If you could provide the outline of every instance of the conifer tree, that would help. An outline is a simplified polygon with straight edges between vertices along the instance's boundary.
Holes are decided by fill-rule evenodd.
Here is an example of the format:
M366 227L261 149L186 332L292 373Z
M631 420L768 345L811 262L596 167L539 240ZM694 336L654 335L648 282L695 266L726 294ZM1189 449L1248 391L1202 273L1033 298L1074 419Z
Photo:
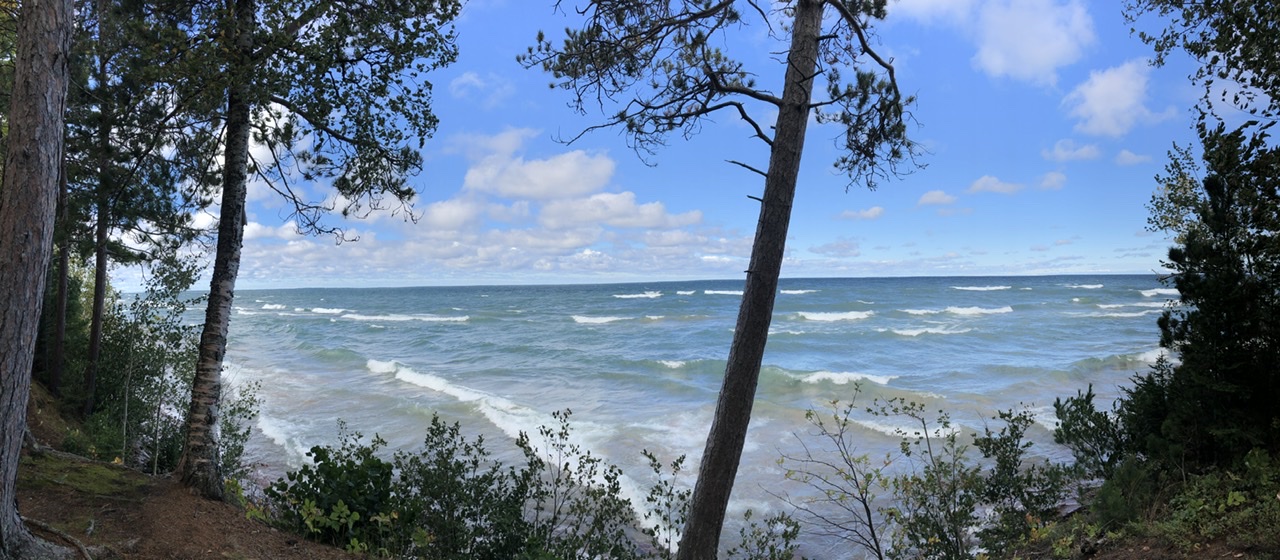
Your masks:
M724 378L680 544L679 559L715 559L725 514L747 432L774 303L809 118L838 126L840 155L834 164L851 182L874 188L878 180L896 172L898 164L913 155L913 145L906 138L909 98L900 93L892 64L873 49L872 21L884 18L886 1L804 0L769 2L754 0L592 0L575 9L585 20L556 44L542 35L520 60L527 66L539 66L553 75L555 86L571 92L571 105L580 111L620 99L620 108L596 128L621 127L636 150L652 153L672 133L694 134L710 116L727 113L744 121L771 152L764 169L733 161L763 177L760 216ZM753 70L719 47L750 20L780 41L781 93L759 84ZM775 111L776 119L772 126L758 115Z
M296 3L277 0L171 0L156 3L155 17L166 17L182 48L172 62L171 85L185 100L202 98L218 108L215 119L221 140L219 221L214 265L187 423L187 437L178 473L183 482L216 499L223 494L216 439L221 391L221 373L245 222L247 186L252 176L294 203L296 223L307 232L338 232L322 219L329 210L356 216L391 204L406 205L415 193L405 180L422 168L419 150L436 129L437 119L430 109L431 87L425 73L452 62L456 56L451 23L460 9L458 0L310 0ZM337 192L328 203L309 201L298 188L305 183L327 183ZM266 158L256 160L250 152L251 143L265 147Z

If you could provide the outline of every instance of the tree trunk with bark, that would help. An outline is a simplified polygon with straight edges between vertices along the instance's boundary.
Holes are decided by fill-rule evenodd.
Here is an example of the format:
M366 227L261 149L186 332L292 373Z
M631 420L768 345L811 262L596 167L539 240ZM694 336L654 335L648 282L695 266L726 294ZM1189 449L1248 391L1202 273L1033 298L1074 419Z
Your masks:
M782 99L766 177L762 205L741 305L730 350L723 383L701 463L677 557L681 560L711 560L716 558L726 510L735 479L749 423L776 295L809 115L822 21L823 6L819 0L799 0L795 6L795 18Z
M97 205L97 222L95 226L95 267L93 301L88 351L83 379L85 398L81 411L82 415L86 418L92 414L95 408L96 378L98 363L100 358L107 279L107 247L109 230L108 223L109 204L105 193L100 193Z
M221 500L224 493L217 439L222 369L236 280L240 263L245 218L251 113L249 87L245 80L237 79L228 91L224 178L216 252L204 327L201 335L183 455L177 471L183 483L201 492L205 497ZM233 41L242 65L251 58L253 45L251 32L255 27L256 0L236 0L236 35Z
M58 252L57 303L53 349L48 364L47 388L55 395L60 395L65 351L69 281L69 255L71 243L68 202L68 193L65 158L60 164L58 203L58 220L62 224L63 236Z
M44 283L51 252L59 170L62 159L64 116L68 78L67 55L70 49L72 6L70 0L29 0L22 3L19 25L14 85L11 101L7 161L0 193L0 397L0 559L57 557L61 550L33 536L23 524L16 505L16 477L26 423L25 419Z

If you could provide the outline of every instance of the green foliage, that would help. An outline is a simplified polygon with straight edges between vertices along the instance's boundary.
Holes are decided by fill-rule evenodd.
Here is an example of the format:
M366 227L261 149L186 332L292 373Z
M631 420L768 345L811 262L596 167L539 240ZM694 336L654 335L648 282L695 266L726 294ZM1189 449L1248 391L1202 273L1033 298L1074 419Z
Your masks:
M796 558L796 542L801 530L801 525L787 514L776 514L765 519L762 524L752 520L754 515L752 510L747 510L744 515L745 524L739 531L740 542L726 553L731 558L741 558L745 560L791 560Z
M524 516L524 507L535 474L527 468L517 471L492 460L481 436L469 442L461 434L459 424L447 425L434 415L420 454L401 452L395 455L395 468L400 476L395 485L397 524L414 529L408 544L416 557L439 559L496 558L517 558L525 549L531 529Z
M675 480L684 469L685 456L681 456L669 463L670 475L664 475L664 467L661 461L647 449L641 452L648 461L650 468L657 478L647 494L645 499L649 509L644 515L645 520L653 523L644 528L644 532L655 546L660 557L664 560L671 560L675 555L677 542L674 535L683 527L687 518L691 489L678 487Z
M901 453L907 462L915 466L915 470L893 477L892 486L897 503L884 512L898 528L894 535L889 558L960 559L972 558L973 541L971 530L978 523L977 508L983 491L981 469L968 459L968 447L960 442L958 430L953 428L948 414L941 410L932 422L923 405L897 398L880 403L879 409L869 411L879 415L905 417L918 427L909 433L902 430Z
M1280 315L1280 298L1275 297L1280 281L1280 221L1273 182L1280 176L1280 149L1270 146L1265 126L1247 136L1243 130L1227 133L1222 125L1214 128L1201 127L1206 177L1181 176L1165 180L1181 185L1196 184L1196 190L1177 199L1167 198L1168 206L1186 214L1178 229L1180 244L1170 250L1167 266L1175 271L1170 281L1181 293L1181 305L1166 310L1158 321L1162 346L1174 351L1180 363L1160 363L1147 375L1138 379L1120 413L1135 451L1160 462L1168 469L1200 471L1213 466L1226 467L1256 447L1280 451L1280 410L1273 405L1280 397L1280 326L1274 318ZM1189 173L1190 163L1171 170L1176 173Z
M1262 450L1254 450L1248 454L1235 469L1209 473L1194 477L1169 501L1167 514L1155 524L1157 533L1186 551L1193 551L1206 542L1225 541L1231 546L1271 553L1280 553L1280 537L1274 529L1280 526L1280 473L1272 457Z
M280 505L284 523L303 529L307 536L321 542L345 546L353 539L370 540L369 535L377 528L367 524L378 516L391 513L393 464L376 455L386 442L375 436L369 445L361 444L361 434L346 432L345 425L340 424L340 444L335 448L323 446L313 447L307 455L312 462L266 488L267 497Z
M1094 516L1104 528L1118 528L1131 521L1137 520L1147 513L1156 501L1162 474L1155 469L1153 464L1136 458L1131 458L1120 463L1112 474L1099 489L1090 505Z
M672 539L687 511L690 491L674 483L683 468L683 457L664 465L656 456L645 452L657 481L646 494L650 510L641 520L621 493L621 472L573 443L568 411L554 413L557 426L539 428L539 445L522 435L516 443L525 460L521 466L508 466L492 458L481 437L468 440L457 423L449 425L434 416L420 452L399 451L389 461L379 456L386 442L376 437L367 443L344 428L338 447L316 446L308 453L314 462L288 474L265 489L269 508L249 507L251 516L275 511L274 522L313 539L383 557L442 559L503 558L522 559L607 558L611 559L670 558ZM800 526L783 514L743 529L743 542L732 554L750 560L791 558Z
M245 446L252 432L252 420L257 417L262 401L259 395L261 383L257 381L252 381L242 384L224 386L224 402L219 419L220 436L218 441L219 447L219 457L222 463L221 471L228 482L247 476L250 469L243 461Z
M1111 476L1122 455L1125 443L1122 437L1122 430L1117 417L1098 410L1094 404L1095 395L1090 384L1087 390L1065 400L1055 398L1054 409L1058 424L1054 431L1054 441L1070 449L1076 461L1075 465L1082 477L1098 479L1105 479Z
M987 550L1013 552L1035 532L1043 528L1056 514L1056 508L1065 496L1071 472L1068 467L1051 463L1046 459L1035 460L1027 458L1027 452L1033 444L1024 438L1027 429L1035 423L1030 411L1018 411L999 411L997 418L1005 424L997 433L988 427L984 428L984 435L976 438L973 445L993 464L983 475L981 498L983 503L991 508L991 514L985 525L977 534L982 547Z

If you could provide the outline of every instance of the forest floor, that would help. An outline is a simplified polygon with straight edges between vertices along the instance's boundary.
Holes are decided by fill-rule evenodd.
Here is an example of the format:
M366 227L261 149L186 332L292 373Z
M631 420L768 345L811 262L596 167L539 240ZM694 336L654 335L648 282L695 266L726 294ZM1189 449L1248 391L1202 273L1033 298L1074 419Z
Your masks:
M60 452L33 453L25 448L18 476L18 507L34 534L71 549L83 544L95 559L114 558L152 560L220 558L225 559L346 559L361 558L336 548L314 543L248 518L245 511L230 504L204 499L167 477L154 477L119 465L86 459ZM1085 558L1096 560L1181 559L1197 558L1258 559L1271 557L1212 543L1189 554L1154 539L1131 539L1108 544L1086 554L1076 550L1060 557L1048 549L1027 555L1031 558ZM58 403L36 384L28 409L28 424L35 438L46 446L56 447L71 427L58 413Z
M114 464L88 460L60 452L33 453L24 449L18 477L18 508L33 533L59 545L75 548L66 538L71 537L89 549L94 559L113 558L152 560L212 558L227 559L344 559L357 558L341 550L311 542L247 518L245 511L230 504L203 499L168 477L154 477ZM56 448L68 428L58 413L56 401L36 385L28 409L28 425L39 442Z

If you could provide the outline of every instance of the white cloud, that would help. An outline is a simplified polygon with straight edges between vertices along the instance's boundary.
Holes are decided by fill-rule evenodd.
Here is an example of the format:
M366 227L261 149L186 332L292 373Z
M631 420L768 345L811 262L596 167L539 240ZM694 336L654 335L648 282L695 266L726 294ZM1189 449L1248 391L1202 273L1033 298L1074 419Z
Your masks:
M494 194L504 197L543 200L581 196L598 191L604 187L612 177L615 167L613 160L604 154L590 155L580 149L544 159L526 160L521 157L500 153L489 156L476 163L467 171L464 181L464 189Z
M1125 166L1142 164L1152 162L1152 157L1148 155L1139 155L1127 149L1123 149L1116 155L1114 160L1116 164Z
M1065 185L1067 178L1065 174L1056 171L1052 171L1045 174L1041 179L1039 183L1039 188L1043 190L1059 190Z
M957 199L953 196L948 194L941 190L933 190L922 195L917 204L920 205L945 205L954 203Z
M495 107L515 93L515 89L509 80L497 74L490 72L482 76L474 71L467 71L450 82L449 91L455 98L478 100L480 105L487 109Z
M842 258L850 258L859 256L861 253L859 244L856 239L840 238L835 241L809 248L810 252L831 257Z
M864 210L847 210L841 213L840 218L848 220L873 220L878 218L884 214L884 208L879 206L875 206Z
M1119 66L1100 71L1092 71L1088 80L1078 86L1063 99L1063 104L1069 107L1069 114L1079 120L1074 129L1080 132L1094 135L1118 137L1127 133L1137 124L1151 124L1171 117L1175 113L1171 107L1160 113L1155 113L1145 106L1150 67L1146 59L1133 59Z
M244 227L243 238L247 240L276 238L286 240L300 238L296 226L293 222L288 222L277 227L268 226L255 222L247 222Z
M971 193L989 192L1003 194L1013 194L1019 191L1024 187L1020 184L1004 182L993 176L985 175L972 183L966 192Z
M1085 5L1080 0L1072 0L1062 3L1051 0L993 0L981 7L978 15L977 32L978 51L973 58L974 66L993 77L1007 77L1046 86L1056 85L1058 68L1074 63L1082 57L1085 48L1093 44L1096 39L1091 18Z
M551 229L560 229L591 225L604 225L623 228L677 228L695 224L701 221L702 215L699 210L676 215L668 214L662 202L637 204L634 193L628 191L620 193L600 193L584 199L557 200L548 203L543 207L538 219L540 224Z
M1086 144L1078 147L1072 139L1062 139L1055 142L1052 150L1042 150L1042 157L1052 161L1062 162L1074 160L1085 160L1097 158L1101 153L1098 147L1094 144Z
M466 199L450 199L429 204L423 211L419 224L422 226L437 230L459 230L471 224L480 214L484 208L478 201Z

